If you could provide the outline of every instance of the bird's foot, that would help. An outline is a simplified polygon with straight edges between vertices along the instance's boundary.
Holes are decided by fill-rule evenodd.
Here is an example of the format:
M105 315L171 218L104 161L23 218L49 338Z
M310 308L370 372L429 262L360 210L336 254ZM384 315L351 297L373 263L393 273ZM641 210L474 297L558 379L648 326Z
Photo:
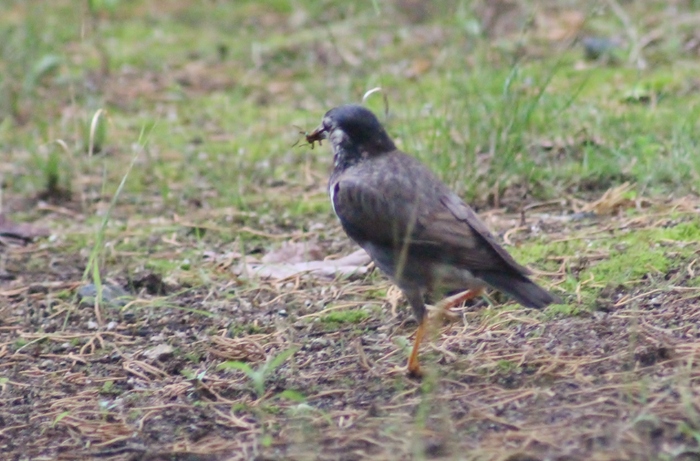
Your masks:
M456 312L450 308L444 308L439 303L435 306L429 305L426 306L427 310L430 312L437 322L441 322L444 320L451 322L457 322L460 318L460 313Z
M407 376L410 378L415 379L420 379L424 376L422 369L418 365L412 369L409 363Z
M480 288L478 289L470 289L446 298L437 304L434 309L437 310L436 320L440 321L444 319L454 321L458 318L458 314L452 311L451 309L465 302L482 295L484 290Z
M446 298L437 305L444 310L450 309L472 299L473 299L482 295L484 291L482 287L477 289L470 289L465 291Z

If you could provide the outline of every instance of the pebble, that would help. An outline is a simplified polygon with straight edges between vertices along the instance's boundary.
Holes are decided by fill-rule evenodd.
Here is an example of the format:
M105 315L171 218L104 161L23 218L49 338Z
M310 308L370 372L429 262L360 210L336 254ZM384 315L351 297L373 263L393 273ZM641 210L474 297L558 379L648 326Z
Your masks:
M654 306L661 306L663 303L663 296L656 296L650 300L650 304L651 304Z
M316 351L327 348L330 344L330 340L323 338L315 338L307 344L306 349L310 351Z
M143 352L144 356L152 360L163 360L168 357L173 353L174 349L173 347L167 344L161 344L154 347Z
M133 297L120 286L113 284L106 283L102 285L102 299L103 303L116 307L124 307ZM77 291L79 302L81 307L90 307L94 305L94 301L98 291L97 286L91 283L81 286Z

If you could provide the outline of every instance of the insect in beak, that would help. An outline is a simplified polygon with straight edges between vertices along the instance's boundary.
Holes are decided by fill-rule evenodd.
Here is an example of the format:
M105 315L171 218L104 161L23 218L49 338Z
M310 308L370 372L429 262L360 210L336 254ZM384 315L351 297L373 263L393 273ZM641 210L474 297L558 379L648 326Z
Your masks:
M306 141L310 144L312 149L314 148L315 142L317 142L322 145L321 141L327 138L326 129L322 124L309 134L306 134L305 137Z
M326 131L327 131L322 125L318 127L310 133L307 131L302 130L297 126L295 124L295 128L299 129L298 134L303 135L306 141L311 147L312 150L315 146L316 141L321 145L323 145L321 141L327 138ZM300 141L299 139L292 147L298 146Z

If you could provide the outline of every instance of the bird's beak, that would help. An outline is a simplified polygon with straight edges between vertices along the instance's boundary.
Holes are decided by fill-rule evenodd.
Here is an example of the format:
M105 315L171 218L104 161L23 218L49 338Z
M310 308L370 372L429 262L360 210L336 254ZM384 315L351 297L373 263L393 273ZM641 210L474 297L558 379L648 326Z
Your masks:
M322 124L313 131L306 135L306 141L311 145L312 149L317 141L321 145L321 140L327 139L327 133L326 135L327 130Z

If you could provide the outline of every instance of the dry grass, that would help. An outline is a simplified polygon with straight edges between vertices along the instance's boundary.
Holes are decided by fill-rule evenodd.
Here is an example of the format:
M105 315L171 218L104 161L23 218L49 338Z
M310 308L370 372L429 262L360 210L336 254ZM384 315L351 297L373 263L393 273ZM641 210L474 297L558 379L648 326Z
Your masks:
M0 354L2 370L3 448L32 459L315 459L671 459L696 448L698 356L696 302L700 288L671 284L649 290L644 285L605 293L610 302L602 311L582 312L574 317L539 313L513 306L503 309L478 304L457 309L458 320L444 326L422 352L429 374L421 383L405 377L405 349L413 328L405 308L393 315L394 291L378 297L376 289L387 283L371 278L328 282L303 276L280 283L260 280L254 288L238 291L234 303L229 297L231 274L200 288L157 298L146 294L123 309L103 308L104 329L94 325L92 307L76 307L55 294L74 287L72 283L24 280L5 287L0 294L11 307L3 320ZM549 215L528 215L527 222L538 224L541 237L551 241L595 237L595 230L644 229L684 215L679 205L657 204L632 218L612 217L601 223L564 222ZM246 373L216 368L224 361L242 361L255 368L290 348L301 348L266 379L264 395L257 396ZM595 251L559 259L560 269L545 276L555 287L583 257L595 264L601 255ZM372 315L356 324L329 324L318 320L337 310L369 309ZM8 248L8 265L43 256L31 247ZM491 213L486 217L493 226L519 224L520 216ZM698 202L682 201L684 213L697 213ZM148 353L163 343L171 346L163 353ZM181 308L214 312L205 317ZM688 277L694 276L694 261L685 268ZM37 279L57 277L37 272ZM295 309L291 317L280 312Z
M17 1L0 23L11 25L0 63L0 113L0 211L30 230L50 228L51 237L27 243L0 235L0 453L11 460L261 460L457 459L506 461L583 460L700 460L700 416L698 322L700 231L696 145L698 40L691 2L663 2L654 9L642 2L607 2L603 16L586 4L556 5L515 1L450 3L433 11L412 0L359 4L251 2L118 2L115 10L82 11L78 24L70 2L58 0L52 5ZM421 349L427 375L421 382L406 377L405 364L415 325L400 293L375 271L331 280L300 273L283 280L258 279L245 272L244 258L264 255L289 242L304 243L333 258L355 251L332 216L325 194L330 157L326 148L290 147L300 136L295 125L312 128L330 104L351 101L380 83L392 106L387 125L405 149L423 158L450 184L480 207L480 214L519 259L532 267L539 282L561 295L567 304L538 311L524 309L496 294L455 309ZM586 60L577 40L587 34L615 38L615 53L596 61ZM128 293L127 300L95 303L78 295L86 285L96 283ZM24 79L45 56L63 59L29 81ZM104 108L104 127L90 126L98 109ZM381 97L367 101L381 111Z

